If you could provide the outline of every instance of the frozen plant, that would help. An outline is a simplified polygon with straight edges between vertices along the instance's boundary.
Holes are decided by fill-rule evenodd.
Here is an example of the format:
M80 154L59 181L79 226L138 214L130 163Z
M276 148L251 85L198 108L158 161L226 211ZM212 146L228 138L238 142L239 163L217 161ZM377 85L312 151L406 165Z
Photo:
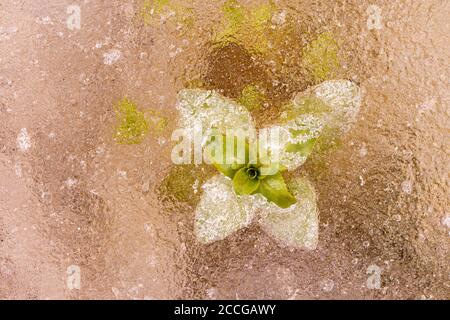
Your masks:
M203 193L195 211L195 234L198 241L205 244L223 239L253 222L259 223L264 230L284 245L298 248L315 249L318 241L318 213L315 190L311 182L305 177L297 177L284 182L283 171L293 171L302 165L314 149L314 145L326 127L339 134L346 132L355 121L360 108L361 96L359 87L351 81L343 80L326 81L295 96L287 109L283 113L279 122L270 128L279 128L280 138L275 146L272 141L268 146L270 158L271 150L279 150L279 157L275 163L277 170L269 175L262 174L262 163L250 164L247 160L225 165L214 158L214 154L209 152L210 144L205 143L206 154L210 155L211 162L221 174L214 176L202 185ZM253 120L248 110L234 101L226 98L214 91L195 89L183 89L178 94L177 109L180 113L180 125L189 132L195 130L195 124L200 122L208 135L225 135L227 128L240 128L246 130L255 130Z

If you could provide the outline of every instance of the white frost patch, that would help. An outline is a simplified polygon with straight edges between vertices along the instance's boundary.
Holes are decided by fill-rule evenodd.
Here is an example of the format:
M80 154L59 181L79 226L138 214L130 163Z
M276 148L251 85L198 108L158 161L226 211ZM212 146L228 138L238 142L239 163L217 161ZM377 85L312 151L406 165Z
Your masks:
M0 25L0 40L10 40L11 36L12 35L18 31L18 28L16 27L1 27Z
M69 188L72 188L74 186L78 183L78 180L73 178L69 178L65 181L65 185Z
M208 289L207 288L206 292L209 299L216 299L217 297L217 289L213 287Z
M161 137L160 136L157 140L158 144L161 146L162 146L167 143L166 139L165 139Z
M103 54L104 61L103 59L103 61L105 65L111 65L118 61L121 57L122 55L121 51L116 49L113 49Z
M273 24L278 25L280 26L285 24L286 20L287 12L284 10L274 15L271 20Z
M360 175L359 178L360 182L360 186L364 186L365 185L365 181L363 177L363 176Z
M406 180L401 183L401 188L403 192L407 194L411 194L412 192L413 186L411 181L407 180Z
M420 113L418 114L422 114L429 111L434 111L436 103L436 99L434 98L432 98L428 100L417 106L417 111Z
M442 220L442 225L447 226L445 227L450 228L450 215L447 214Z
M170 58L174 58L179 54L184 51L183 50L182 48L175 48L175 46L171 46L168 48L172 51L169 52L169 56ZM173 50L174 49L176 50Z
M14 167L14 171L16 175L16 176L21 177L22 177L22 168L20 164L16 163Z
M327 279L323 281L322 282L322 290L326 292L331 292L334 288L335 285L333 280Z
M196 179L192 187L194 191L194 194L198 193L199 180L197 179Z
M67 276L66 281L66 285L69 290L73 290L75 289L80 290L81 286L81 270L79 266L77 265L71 265L67 267L66 274Z
M31 148L31 140L29 136L26 128L22 128L19 133L17 137L17 146L21 152L25 152Z
M367 148L364 144L360 149L359 151L359 155L362 159L364 157L368 154Z
M36 19L36 23L44 25L53 25L52 19L48 16L43 16L45 17L40 17Z

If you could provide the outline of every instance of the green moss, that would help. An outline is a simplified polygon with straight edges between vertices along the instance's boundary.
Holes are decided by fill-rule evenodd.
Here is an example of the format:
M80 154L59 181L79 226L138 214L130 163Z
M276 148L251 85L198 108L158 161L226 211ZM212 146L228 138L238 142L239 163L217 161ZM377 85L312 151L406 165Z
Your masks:
M150 131L156 135L161 136L165 134L169 125L169 121L167 117L163 116L159 111L152 109L147 109L145 112L149 120L150 127Z
M222 7L222 11L227 22L227 26L230 28L230 32L239 30L238 29L245 23L246 19L246 13L245 9L241 6L237 0L227 0Z
M145 24L150 24L152 21L154 14L158 15L162 13L165 9L167 9L170 3L169 0L144 0L140 13L141 18L143 19Z
M340 137L340 133L335 129L327 127L325 127L322 131L320 136L318 137L317 142L317 149L318 153L323 153L339 149L343 145L342 140Z
M184 88L189 89L198 89L198 88L202 89L206 87L206 86L203 80L199 78L192 78L194 79L190 79L184 82Z
M260 109L267 100L263 91L259 86L255 85L248 85L243 89L240 97L237 101L244 106L250 111L252 111Z
M252 23L253 29L259 32L263 32L270 22L272 17L275 12L276 8L272 2L264 4L263 4L250 11L250 22Z
M189 165L176 165L178 166L173 166L161 183L158 189L159 194L166 200L181 202L192 205L199 201L201 191L201 187L206 180L211 175L212 169L201 166Z
M334 77L340 66L338 55L339 48L337 43L330 32L326 32L321 34L306 47L303 53L303 64L313 81L317 83Z
M299 99L296 103L296 109L299 114L306 114L310 113L315 114L330 112L332 111L331 109L323 100L316 97L306 97Z
M115 132L114 137L117 142L121 144L137 144L141 143L144 139L149 129L149 126L144 116L144 113L139 111L136 104L127 98L125 97L115 105L114 109L116 114L117 124Z
M289 129L289 131L291 134L293 138L295 138L299 136L300 135L306 135L310 134L310 130L306 129L301 130Z
M253 8L247 8L243 6L236 0L227 0L222 7L224 19L222 25L222 30L217 33L214 40L219 46L225 46L230 43L236 43L245 47L250 51L263 52L269 50L269 41L267 34L270 28L271 19L277 8L272 1L259 5Z
M193 2L191 0L185 1L183 5L177 4L172 1L168 0L144 0L143 4L140 11L140 16L143 20L146 25L153 24L159 21L161 15L167 13L171 11L175 13L173 20L189 30L193 28L195 23L195 18L193 9L187 6ZM184 34L186 30L182 30Z

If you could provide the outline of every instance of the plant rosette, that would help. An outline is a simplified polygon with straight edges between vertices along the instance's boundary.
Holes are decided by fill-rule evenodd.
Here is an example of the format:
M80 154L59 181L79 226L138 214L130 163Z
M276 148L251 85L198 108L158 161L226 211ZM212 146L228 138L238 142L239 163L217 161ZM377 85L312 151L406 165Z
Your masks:
M225 146L227 128L238 128L245 132L256 131L253 120L248 110L234 101L224 97L215 91L198 89L184 89L179 92L176 107L180 114L179 125L188 132L194 132L199 124L207 137L202 145L211 163L220 173L204 183L201 198L195 209L194 233L198 241L207 244L224 239L238 230L256 222L268 233L283 245L296 248L316 249L318 241L318 214L316 194L313 184L305 177L295 177L285 182L282 172L297 170L314 150L314 145L323 132L331 131L338 135L347 132L355 121L360 108L361 96L359 87L349 80L329 80L296 95L282 115L279 122L267 129L278 129L280 139L267 145L268 158L258 154L255 161L249 161L252 147L246 141L245 159L236 159L235 163L216 158L216 152L211 151ZM276 148L278 155L277 161L271 161L270 156Z

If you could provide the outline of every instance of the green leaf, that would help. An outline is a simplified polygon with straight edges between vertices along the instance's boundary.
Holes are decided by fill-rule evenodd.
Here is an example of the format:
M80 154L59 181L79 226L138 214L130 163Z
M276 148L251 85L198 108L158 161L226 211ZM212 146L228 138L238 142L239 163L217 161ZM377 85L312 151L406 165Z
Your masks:
M296 199L288 190L281 173L276 174L271 176L267 176L267 179L261 180L259 188L260 193L270 201L274 202L277 205L282 208L287 208L296 203Z
M264 179L268 176L271 176L283 171L284 167L281 164L277 163L265 163L261 164L259 169L261 174L260 179Z
M207 156L216 169L223 174L228 177L232 179L237 171L245 165L245 164L241 162L246 162L235 157L231 159L231 163L227 163L226 158L226 143L225 136L221 134L216 134L211 137L211 141L204 149Z
M250 156L249 146L247 142L242 137L232 136L228 137L222 134L214 134L212 141L205 147L206 154L210 160L213 165L223 174L228 177L233 178L235 174L239 169L243 168L248 161ZM234 144L233 142L234 149L232 154L227 155L227 138L232 138L230 137L234 137ZM238 144L243 144L245 148L244 154L238 154Z
M299 143L295 144L290 143L285 147L286 152L293 152L300 153L301 155L306 157L309 156L315 146L316 140L317 139L313 138L303 143Z
M233 179L233 186L236 193L236 194L241 195L249 195L255 192L258 188L260 184L260 180L256 178L250 178L246 171L248 169L246 168L242 168L238 171L237 171Z

